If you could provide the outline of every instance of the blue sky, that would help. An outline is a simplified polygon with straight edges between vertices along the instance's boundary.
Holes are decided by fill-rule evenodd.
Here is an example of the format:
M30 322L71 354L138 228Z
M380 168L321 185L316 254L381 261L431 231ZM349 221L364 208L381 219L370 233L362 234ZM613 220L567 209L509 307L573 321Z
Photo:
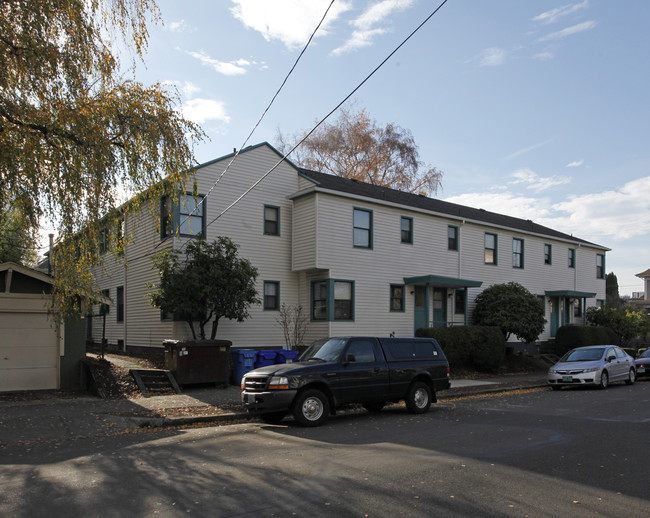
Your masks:
M393 122L412 131L423 161L444 171L441 199L525 218L609 247L606 268L617 275L622 295L642 290L642 281L634 276L650 267L650 37L648 30L650 3L644 0L613 1L451 0L354 95L354 102L379 123ZM198 161L202 163L240 148L329 5L330 0L267 0L195 1L157 0L164 24L151 26L148 52L135 77L144 83L165 82L177 89L184 115L200 124L210 138L195 148ZM275 142L278 129L287 135L309 128L328 113L440 4L423 0L336 0L319 32L249 143Z

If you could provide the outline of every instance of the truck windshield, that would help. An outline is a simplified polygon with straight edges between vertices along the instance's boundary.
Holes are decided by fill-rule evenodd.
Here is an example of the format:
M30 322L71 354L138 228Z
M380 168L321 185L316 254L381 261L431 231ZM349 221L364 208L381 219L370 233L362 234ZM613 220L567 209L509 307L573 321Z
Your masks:
M329 362L336 361L339 357L347 341L346 339L330 339L323 343L319 342L312 344L303 354L300 359L301 361L318 360Z

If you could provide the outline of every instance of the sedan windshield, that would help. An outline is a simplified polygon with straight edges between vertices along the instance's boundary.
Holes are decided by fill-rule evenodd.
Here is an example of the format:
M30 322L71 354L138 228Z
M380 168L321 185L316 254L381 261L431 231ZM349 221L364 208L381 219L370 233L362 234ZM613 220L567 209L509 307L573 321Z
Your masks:
M641 354L640 358L650 358L650 348L649 348Z
M560 361L563 362L596 361L602 358L605 348L591 348L589 349L575 349L566 354Z
M306 352L301 356L300 360L303 361L318 360L330 362L338 359L347 341L346 339L331 339L322 344L312 344Z

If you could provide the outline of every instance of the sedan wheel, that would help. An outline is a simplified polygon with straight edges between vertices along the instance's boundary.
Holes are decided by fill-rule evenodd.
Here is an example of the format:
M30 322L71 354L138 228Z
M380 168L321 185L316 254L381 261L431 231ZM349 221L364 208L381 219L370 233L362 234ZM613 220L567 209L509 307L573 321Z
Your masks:
M599 388L604 389L608 388L609 382L609 377L607 371L603 370L601 374L601 378L599 386Z
M626 379L626 384L631 385L632 385L635 383L636 379L636 373L634 368L631 368L629 372L629 375L627 381Z

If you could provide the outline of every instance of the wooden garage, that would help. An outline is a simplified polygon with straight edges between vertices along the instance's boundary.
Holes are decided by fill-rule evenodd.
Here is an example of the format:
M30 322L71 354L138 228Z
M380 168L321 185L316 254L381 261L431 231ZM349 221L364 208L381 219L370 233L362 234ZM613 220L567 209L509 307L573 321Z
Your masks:
M76 322L62 326L53 325L48 315L47 309L51 292L52 278L48 275L41 272L15 263L8 262L0 264L0 392L12 391L74 388L78 383L79 377L78 362L85 354L85 342L81 333L76 328L84 328Z

